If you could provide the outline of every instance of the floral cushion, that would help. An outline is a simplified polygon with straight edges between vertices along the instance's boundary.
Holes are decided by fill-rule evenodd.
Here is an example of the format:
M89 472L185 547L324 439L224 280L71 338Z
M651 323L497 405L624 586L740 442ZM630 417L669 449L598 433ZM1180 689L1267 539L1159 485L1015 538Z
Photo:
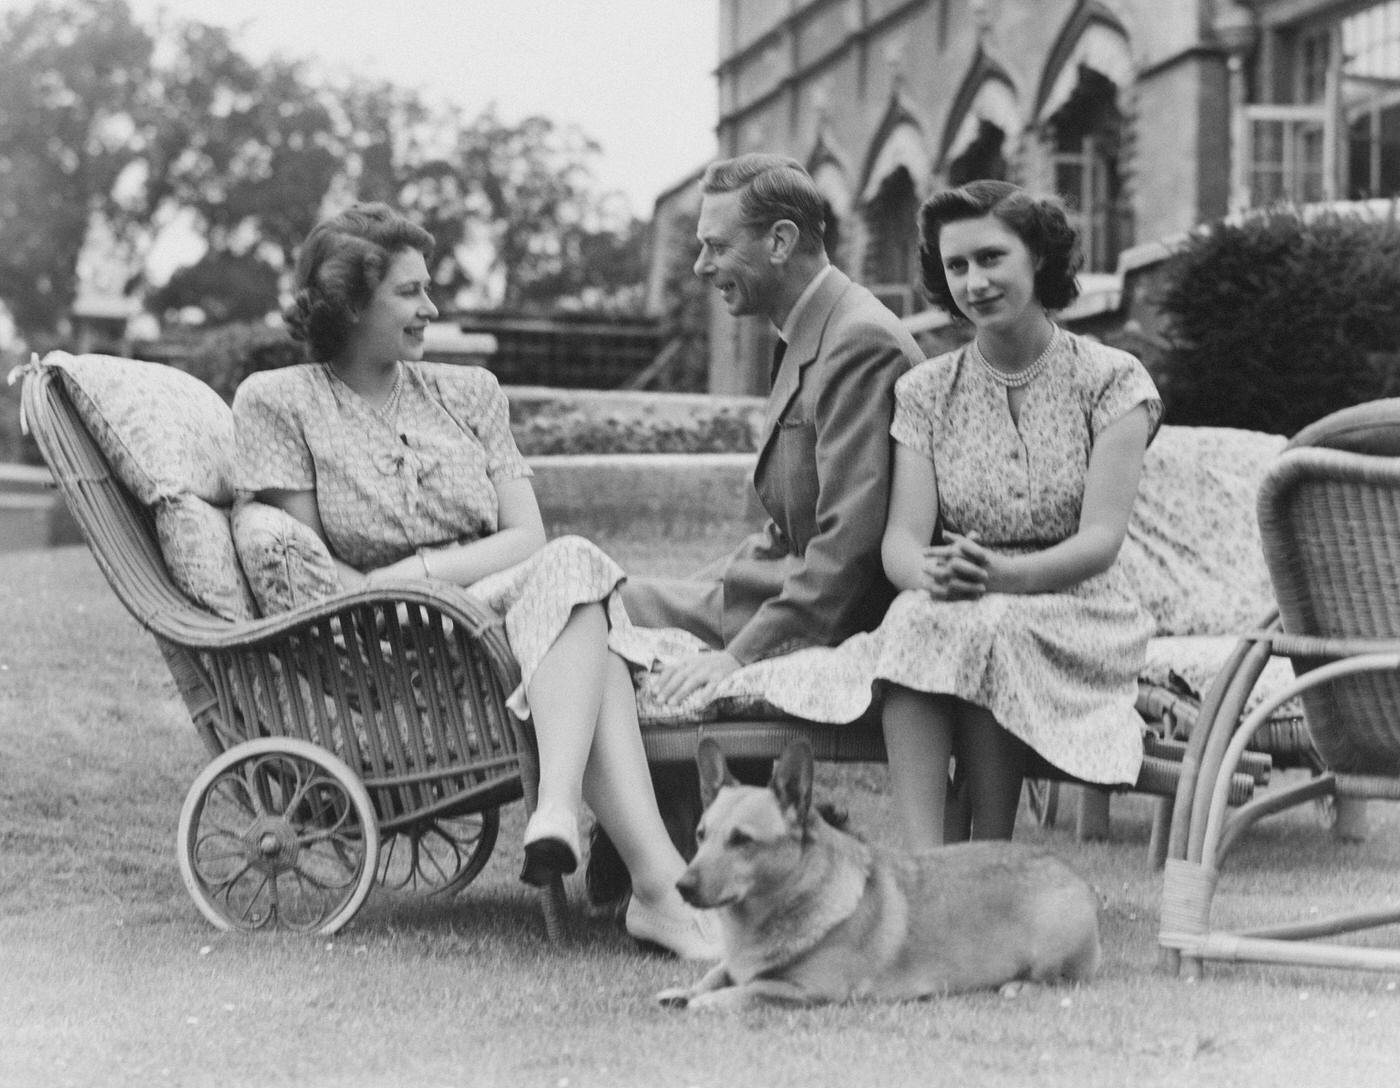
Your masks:
M234 551L226 506L232 501L233 421L231 411L213 390L198 379L165 365L108 356L50 352L41 365L57 370L78 414L117 477L138 501L152 510L162 555L175 583L199 605L228 620L244 620L255 616L255 606Z
M245 498L235 505L232 518L233 542L261 614L265 616L283 612L339 592L341 588L338 571L323 541L307 526L281 509Z
M203 607L228 620L246 620L256 616L254 603L234 550L227 511L192 495L182 494L156 504L155 515L158 542L172 577L184 592Z
M231 410L207 384L170 366L101 355L75 355L51 351L42 364L57 369L80 417L125 486L146 506L187 493L220 506L227 506L234 497L231 472L234 434Z
M1257 626L1274 601L1262 550L1255 511L1258 489L1266 470L1285 446L1284 437L1228 428L1163 426L1147 453L1140 492L1119 561L1126 567L1146 609L1156 618L1158 635L1213 635L1234 633Z

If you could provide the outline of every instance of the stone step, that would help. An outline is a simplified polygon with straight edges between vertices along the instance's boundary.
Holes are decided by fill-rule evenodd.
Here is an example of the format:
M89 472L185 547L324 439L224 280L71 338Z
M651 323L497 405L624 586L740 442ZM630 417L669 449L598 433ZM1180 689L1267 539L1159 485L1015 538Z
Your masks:
M560 527L587 536L592 529L622 532L641 525L679 535L726 523L760 524L764 516L750 482L754 458L753 454L624 454L620 455L540 456L527 459L535 473L533 482L547 528ZM0 552L81 542L81 535L50 483L48 469L0 465L0 515Z

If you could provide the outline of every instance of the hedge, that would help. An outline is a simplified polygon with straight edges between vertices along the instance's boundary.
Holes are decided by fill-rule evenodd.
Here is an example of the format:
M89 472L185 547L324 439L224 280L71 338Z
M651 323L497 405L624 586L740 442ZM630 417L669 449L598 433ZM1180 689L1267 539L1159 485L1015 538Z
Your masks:
M1158 302L1166 319L1167 349L1157 369L1168 418L1173 424L1231 426L1291 435L1308 423L1339 408L1395 393L1400 376L1400 227L1394 215L1378 219L1331 210L1309 217L1292 208L1279 208L1232 223L1219 223L1195 233L1167 265Z

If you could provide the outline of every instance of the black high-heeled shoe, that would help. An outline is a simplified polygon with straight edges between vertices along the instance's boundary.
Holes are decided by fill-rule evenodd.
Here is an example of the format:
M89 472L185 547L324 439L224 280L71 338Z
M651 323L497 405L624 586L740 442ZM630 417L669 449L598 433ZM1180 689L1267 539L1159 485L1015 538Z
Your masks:
M580 852L576 815L551 810L536 810L527 824L524 840L524 862L519 879L526 884L538 887L544 886L557 876L574 872L578 868Z

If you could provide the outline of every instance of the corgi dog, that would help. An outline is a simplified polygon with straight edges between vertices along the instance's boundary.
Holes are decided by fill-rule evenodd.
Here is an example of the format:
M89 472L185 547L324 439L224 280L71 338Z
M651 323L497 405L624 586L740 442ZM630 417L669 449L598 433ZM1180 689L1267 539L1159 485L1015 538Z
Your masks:
M769 787L742 786L733 779L718 745L706 738L697 751L704 811L697 831L698 851L676 885L689 904L718 912L723 952L721 963L692 986L661 991L656 1000L673 1008L738 1010L763 1003L810 1004L864 1000L898 1001L1000 987L1009 994L1026 982L1087 982L1101 962L1097 895L1083 879L1047 851L1009 842L980 842L948 846L915 854L870 845L832 826L812 808L813 756L806 741L790 743L776 763Z

